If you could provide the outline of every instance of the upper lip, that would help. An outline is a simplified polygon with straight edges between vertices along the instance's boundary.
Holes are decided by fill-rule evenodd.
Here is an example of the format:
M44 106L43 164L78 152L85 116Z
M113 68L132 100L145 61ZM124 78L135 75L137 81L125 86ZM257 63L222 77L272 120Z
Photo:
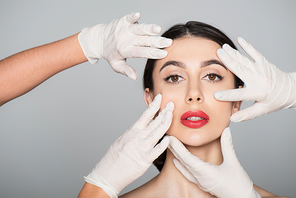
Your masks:
M196 110L194 111L188 111L184 113L181 117L181 120L185 120L190 117L200 117L204 119L209 120L209 116L204 112L200 110Z

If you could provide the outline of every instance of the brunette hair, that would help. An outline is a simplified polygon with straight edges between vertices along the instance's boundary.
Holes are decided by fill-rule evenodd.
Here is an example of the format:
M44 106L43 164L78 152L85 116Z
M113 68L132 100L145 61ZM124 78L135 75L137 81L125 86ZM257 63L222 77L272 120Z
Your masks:
M226 43L230 45L232 48L237 49L233 42L220 30L210 25L200 22L194 21L190 21L185 24L178 24L173 26L161 35L164 37L169 38L174 40L175 39L187 37L199 37L211 40L217 43L221 46ZM147 87L152 92L154 88L153 77L153 72L155 67L156 59L148 59L144 70L143 79L143 85L144 91ZM153 163L159 171L161 171L165 161L166 156L166 152L163 152ZM237 88L244 85L243 81L236 76L235 77L235 88Z

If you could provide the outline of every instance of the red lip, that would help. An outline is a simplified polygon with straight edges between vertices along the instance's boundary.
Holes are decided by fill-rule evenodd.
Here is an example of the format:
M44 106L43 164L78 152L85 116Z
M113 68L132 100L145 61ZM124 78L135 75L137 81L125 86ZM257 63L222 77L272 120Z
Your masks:
M209 120L209 116L207 114L200 110L196 111L188 111L184 113L181 117L181 123L185 126L191 128L199 128L207 124ZM186 119L190 117L200 117L204 119L196 121L188 120Z

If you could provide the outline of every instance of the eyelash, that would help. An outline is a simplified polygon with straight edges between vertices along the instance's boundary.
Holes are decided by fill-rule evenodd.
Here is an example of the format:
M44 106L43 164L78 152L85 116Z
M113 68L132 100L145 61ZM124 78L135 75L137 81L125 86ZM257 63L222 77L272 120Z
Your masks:
M212 80L208 79L212 82L217 82L221 81L224 77L223 77L220 75L213 73L209 73L203 78L208 77L210 76L208 75L215 75L215 79L218 78L218 80Z
M169 83L174 83L175 84L180 83L180 79L179 78L182 78L182 76L175 74L171 75L167 76L169 77L164 78L165 81ZM170 80L172 77L178 77L178 79L178 81L174 82Z
M172 74L165 78L164 79L166 82L176 84L180 83L180 78L182 78L182 76L176 74ZM217 80L213 80L207 79L210 81L214 83L217 82L221 81L224 77L223 77L220 75L213 73L209 73L203 78L209 77L211 75L215 75L215 79L218 78ZM174 82L170 79L173 77L178 77L178 81Z

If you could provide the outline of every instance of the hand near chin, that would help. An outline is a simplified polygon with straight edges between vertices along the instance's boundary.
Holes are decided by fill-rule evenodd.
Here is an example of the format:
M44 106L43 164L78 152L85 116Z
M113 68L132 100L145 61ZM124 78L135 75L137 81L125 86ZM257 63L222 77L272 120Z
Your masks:
M190 153L180 141L176 138L171 136L169 137L170 141L169 149L170 149L177 159L174 159L174 163L178 170L190 181L198 185L201 189L214 195L221 198L237 197L241 197L256 198L260 197L253 187L253 183L241 165L237 158L233 147L231 134L229 128L226 128L223 132L221 138L221 145L223 157L223 163L220 165L214 165L203 161L199 158Z
M131 183L145 173L155 159L168 148L169 141L168 137L164 137L162 141L158 144L157 143L163 136L171 125L172 117L172 113L174 106L172 102L168 103L166 106L152 122L150 122L160 108L161 100L161 95L158 95L150 105L148 109L144 112L137 122L112 144L106 153L90 174L85 179L85 181L102 188L111 198L116 197L121 190L126 186Z
M234 113L231 117L231 121L236 122L252 119L281 109L290 108L296 108L296 73L287 73L282 71L270 62L251 45L241 38L238 38L238 43L244 50L254 61L249 60L249 59L241 54L236 50L232 48L227 44L223 45L223 49L220 49L216 52L220 59L228 68L231 71L245 83L245 87L241 89L227 90L220 91L215 93L216 99L223 101L255 101L254 104L249 107Z

